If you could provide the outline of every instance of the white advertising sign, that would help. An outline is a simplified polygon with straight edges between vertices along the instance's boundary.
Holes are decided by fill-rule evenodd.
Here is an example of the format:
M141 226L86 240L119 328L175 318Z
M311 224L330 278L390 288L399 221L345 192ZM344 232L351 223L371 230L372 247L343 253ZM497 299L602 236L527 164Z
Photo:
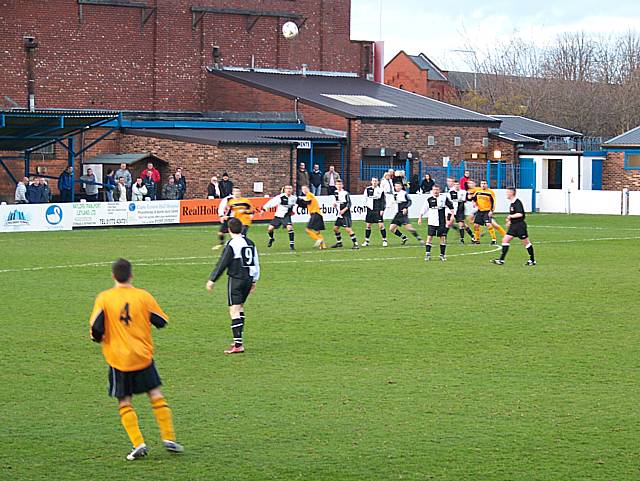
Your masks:
M124 203L117 202L109 203L105 202L97 203L90 203L73 203L73 210L74 214L73 223L73 227L92 227L126 225L128 224L128 209L129 203Z
M133 225L173 224L180 222L180 201L176 200L175 201L131 202L127 204L128 210L127 225Z
M15 205L0 205L0 232L48 231L71 230L73 226L73 210L70 204L19 204Z

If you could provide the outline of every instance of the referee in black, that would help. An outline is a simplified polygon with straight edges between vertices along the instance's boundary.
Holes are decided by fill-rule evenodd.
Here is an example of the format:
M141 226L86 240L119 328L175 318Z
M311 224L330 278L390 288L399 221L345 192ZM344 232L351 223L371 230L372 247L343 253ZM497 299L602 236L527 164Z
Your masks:
M243 338L243 330L245 322L244 304L250 294L254 292L260 275L260 269L257 248L251 240L242 234L243 225L238 218L230 218L227 225L232 238L227 242L219 260L206 285L208 291L213 290L216 282L226 270L228 275L228 302L231 321L231 328L233 336L233 343L231 347L223 352L226 354L237 354L244 353Z
M506 256L510 246L510 241L515 237L520 239L525 247L530 257L525 266L535 266L536 264L534 253L534 249L528 237L527 225L525 221L526 214L523 204L516 196L516 189L513 187L508 187L506 193L507 197L510 202L509 214L506 219L508 230L502 241L501 254L499 259L495 259L490 262L499 265L504 265Z

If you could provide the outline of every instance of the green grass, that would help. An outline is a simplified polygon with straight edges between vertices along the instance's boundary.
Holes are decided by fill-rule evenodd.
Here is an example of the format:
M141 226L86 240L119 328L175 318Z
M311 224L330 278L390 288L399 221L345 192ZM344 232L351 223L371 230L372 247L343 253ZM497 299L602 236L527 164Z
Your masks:
M526 269L524 248L514 242L505 267L491 265L491 246L457 246L455 233L450 234L449 262L424 264L419 246L401 248L394 237L388 249L379 248L379 233L372 234L375 246L360 250L314 252L300 225L297 229L298 252L288 253L286 235L280 230L273 250L265 249L265 226L254 226L250 234L261 248L263 277L247 306L246 355L229 358L221 354L230 341L225 285L208 295L203 288L216 256L211 251L215 227L123 229L1 235L0 294L0 480L367 480L640 480L640 344L638 286L640 263L640 218L536 215L528 220L540 265ZM111 286L108 262L122 255L136 261L135 284L152 292L171 317L169 328L155 332L156 360L186 453L178 458L162 451L147 398L136 398L135 404L151 455L136 464L123 461L130 445L120 424L115 401L106 395L106 368L99 347L88 340L88 318L96 293Z

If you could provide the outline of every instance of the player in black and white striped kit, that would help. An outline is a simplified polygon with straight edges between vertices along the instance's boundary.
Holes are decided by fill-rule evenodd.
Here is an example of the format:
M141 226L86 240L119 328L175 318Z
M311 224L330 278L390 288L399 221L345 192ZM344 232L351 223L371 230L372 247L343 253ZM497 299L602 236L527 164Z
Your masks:
M276 212L273 219L267 228L269 239L267 247L272 247L274 240L274 230L283 226L287 229L289 236L289 240L290 250L295 250L295 237L292 222L292 217L293 211L297 203L297 199L293 192L293 187L290 185L285 185L282 193L269 200L263 207L262 211L276 206Z
M353 244L353 249L359 249L359 245L355 234L352 228L351 205L350 193L344 190L342 181L338 180L335 184L336 190L334 194L335 198L334 206L337 210L337 218L335 222L333 230L337 241L331 248L343 248L342 237L340 231L341 226L347 231Z
M254 292L260 276L260 267L257 249L254 243L248 238L242 235L243 226L240 220L236 218L229 218L228 223L231 239L227 242L219 260L206 285L207 290L213 290L215 283L226 270L228 275L228 301L233 339L233 345L223 353L230 354L244 353L243 338L243 332L245 321L244 305L249 295Z
M454 214L455 220L458 224L461 245L465 243L464 238L465 231L469 236L473 241L473 231L465 224L465 213L467 198L467 191L459 189L459 183L452 178L447 178L447 195L451 201L454 207Z
M425 203L419 214L418 223L422 224L422 218L426 213L428 226L428 235L426 243L426 248L425 261L429 261L430 257L433 237L436 236L440 238L440 261L446 261L446 239L449 228L454 221L454 206L451 200L447 195L440 192L439 186L434 185L430 195L426 198Z
M390 231L401 238L403 246L409 238L399 230L399 227L405 225L408 231L420 242L422 242L421 238L410 222L408 214L408 210L412 203L410 198L401 182L394 183L393 203L397 205L397 212L392 221L390 227Z
M382 238L382 246L387 247L388 245L383 217L386 206L386 196L383 189L379 185L379 180L375 177L371 179L371 185L364 190L364 194L367 210L365 221L365 240L362 246L368 246L370 240L372 224L377 223L379 227Z

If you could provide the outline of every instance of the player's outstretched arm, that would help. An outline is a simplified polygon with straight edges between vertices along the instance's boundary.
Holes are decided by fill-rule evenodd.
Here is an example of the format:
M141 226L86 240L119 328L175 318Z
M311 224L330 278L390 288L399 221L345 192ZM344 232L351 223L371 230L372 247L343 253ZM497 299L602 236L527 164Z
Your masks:
M207 283L206 284L206 289L210 292L213 288L215 283L218 279L225 271L229 266L233 260L233 249L227 244L224 249L218 262L215 268L211 274Z

